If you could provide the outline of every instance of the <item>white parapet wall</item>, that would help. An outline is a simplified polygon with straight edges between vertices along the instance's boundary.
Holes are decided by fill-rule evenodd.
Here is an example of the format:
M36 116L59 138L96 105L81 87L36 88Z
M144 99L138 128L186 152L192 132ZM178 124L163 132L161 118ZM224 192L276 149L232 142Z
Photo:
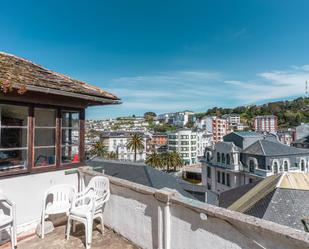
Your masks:
M114 177L106 176L110 179L111 197L105 208L104 215L106 225L141 248L150 249L203 249L207 248L216 249L228 248L243 249L300 249L309 248L309 237L307 233L277 224L186 198L171 190L167 189L158 190ZM40 219L44 192L51 186L65 183L74 185L78 187L79 179L84 179L86 184L93 176L103 174L94 171L89 167L79 168L79 175L73 171L57 171L45 173L18 176L0 180L0 188L10 199L16 203L18 229L19 235L33 233Z
M105 223L111 228L129 240L130 240L142 248L153 249L204 249L206 248L217 249L229 248L234 249L279 249L300 249L309 248L309 234L265 220L260 219L186 198L171 190L166 189L158 190L114 177L106 176L110 179L111 185L111 198L105 208ZM80 170L87 183L91 177L102 174L85 168Z
M17 230L19 236L24 235L30 234L34 232L37 225L40 220L42 209L44 194L47 189L52 186L60 184L71 184L78 187L78 174L67 174L70 172L67 170L61 170L59 171L55 171L43 173L34 174L20 175L6 178L0 180L0 190L12 201L16 204L16 208Z

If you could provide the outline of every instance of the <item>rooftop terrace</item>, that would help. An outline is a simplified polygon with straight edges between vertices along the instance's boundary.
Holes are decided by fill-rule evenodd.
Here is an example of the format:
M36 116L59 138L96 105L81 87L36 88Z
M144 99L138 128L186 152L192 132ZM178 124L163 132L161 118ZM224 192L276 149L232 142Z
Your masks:
M112 230L107 230L103 237L97 230L93 232L92 248L111 249L115 248L176 249L203 249L207 248L218 249L226 248L235 249L300 249L309 248L309 237L308 233L275 223L211 205L185 197L170 189L157 189L107 175L110 181L111 196L104 210L105 225ZM87 184L91 178L102 173L94 171L89 167L83 167L76 170L66 170L8 178L0 181L0 187L16 204L16 210L18 226L17 230L19 239L26 234L33 233L40 219L42 196L45 190L52 185L65 183L79 185ZM40 249L84 248L84 230L82 225L81 229L71 236L68 243L65 239L64 227L58 227L44 239L34 238L19 242L19 248L24 249L36 248ZM31 195L31 202L25 193L36 193Z
M78 225L75 233L71 233L70 239L67 241L64 236L65 232L65 226L61 226L56 228L53 232L49 234L43 239L36 236L30 238L26 240L19 243L18 248L21 249L48 249L60 249L64 248L69 249L84 249L85 247L84 243L85 239L85 234L84 229L82 225ZM95 228L93 232L93 236L92 249L135 249L139 248L132 243L115 233L109 229L105 229L103 237L99 229Z

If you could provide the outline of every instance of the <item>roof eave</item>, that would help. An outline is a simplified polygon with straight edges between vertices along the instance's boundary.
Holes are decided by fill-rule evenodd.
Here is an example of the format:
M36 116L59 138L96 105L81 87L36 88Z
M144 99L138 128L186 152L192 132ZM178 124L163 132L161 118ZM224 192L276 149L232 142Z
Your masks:
M30 91L48 94L52 94L57 95L64 96L81 99L91 102L87 105L91 106L96 105L107 105L120 104L122 103L119 98L115 97L115 98L93 96L91 95L76 93L59 90L50 88L34 86L32 85L27 85L26 88ZM13 88L19 89L23 86L19 84L14 84Z

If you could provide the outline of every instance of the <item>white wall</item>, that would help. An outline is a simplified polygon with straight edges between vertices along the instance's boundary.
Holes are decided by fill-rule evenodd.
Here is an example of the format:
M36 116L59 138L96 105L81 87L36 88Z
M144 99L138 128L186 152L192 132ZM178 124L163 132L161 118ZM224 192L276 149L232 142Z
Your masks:
M275 249L298 249L309 248L309 235L303 232L267 221L262 220L186 198L167 190L158 190L131 182L108 176L111 183L111 198L105 208L105 223L117 232L142 248L149 249L201 249L210 248L214 249L231 248L256 249L260 248ZM43 193L49 187L56 184L69 183L77 185L78 180L77 174L65 175L63 171L58 171L40 174L23 176L0 180L0 187L17 206L17 217L19 226L32 222L36 225L40 217ZM89 178L101 174L88 169L83 169L82 172ZM159 213L166 209L167 205L170 210L170 216ZM167 219L170 223L170 229L164 229L163 224ZM208 220L201 220L201 213L207 214ZM163 221L159 227L160 221Z
M0 179L0 189L11 201L15 202L16 206L16 216L18 227L18 233L29 232L29 233L33 232L40 218L41 214L43 199L45 191L50 187L59 184L73 184L77 189L78 181L78 175L76 174L65 175L65 170L61 171L56 171L45 173L17 176L5 179Z
M149 249L203 249L207 248L216 249L228 248L257 249L265 248L270 249L298 249L309 248L309 235L300 231L274 223L245 215L186 198L167 190L158 190L123 180L118 179L113 177L109 177L111 184L111 198L105 209L105 214L106 224L127 239L132 241L142 248ZM162 207L167 207L167 202L170 210L170 229L165 230L163 225L159 226L159 219L163 223L168 216L160 214L159 210L163 211ZM207 220L201 220L201 212L208 215ZM164 241L170 241L170 243L164 243ZM100 173L93 173L96 175Z

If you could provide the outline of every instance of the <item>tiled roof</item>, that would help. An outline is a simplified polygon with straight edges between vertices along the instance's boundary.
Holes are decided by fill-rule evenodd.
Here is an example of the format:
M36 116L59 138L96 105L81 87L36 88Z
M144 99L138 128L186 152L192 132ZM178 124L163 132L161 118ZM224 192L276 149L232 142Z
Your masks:
M116 101L119 100L116 96L110 93L99 88L77 80L75 80L69 77L52 71L44 68L27 60L6 53L0 52L0 81L9 81L13 86L17 88L23 85L27 86L26 87L39 89L43 88L47 89L58 90L62 92L72 93L100 98L103 98Z
M302 154L309 154L309 150L292 147L278 142L271 141L267 139L260 139L245 149L243 152L244 153L256 155L270 156L274 156Z
M262 136L260 133L248 131L240 131L236 132L232 132L239 136L244 137L258 137Z
M186 191L185 192L184 186L190 184L176 177L164 172L155 169L142 163L126 162L107 160L96 158L86 163L93 167L100 167L100 171L103 169L105 174L127 180L140 184L159 189L166 187L177 191L181 194L187 197L192 199L196 199L195 197Z
M232 204L228 208L228 209L241 212L250 215L272 221L284 225L292 227L297 229L304 230L302 219L309 217L309 173L294 172L284 173L275 175L266 178L254 186L252 185L246 187L247 192ZM235 192L236 194L242 187L233 189L234 190L228 194Z

